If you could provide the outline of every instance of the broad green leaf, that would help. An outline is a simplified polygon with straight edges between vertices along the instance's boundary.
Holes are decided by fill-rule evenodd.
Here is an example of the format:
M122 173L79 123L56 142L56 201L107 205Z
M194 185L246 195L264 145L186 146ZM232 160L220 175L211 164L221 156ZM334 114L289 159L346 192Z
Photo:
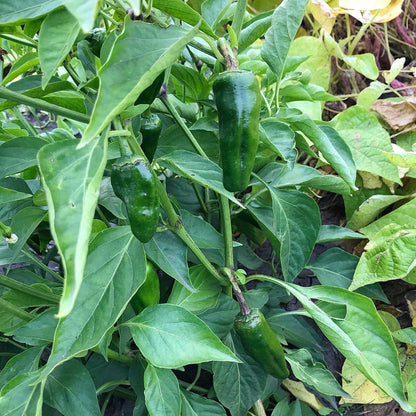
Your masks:
M0 390L10 381L15 377L23 373L27 373L38 369L39 361L43 348L33 347L26 350L20 353L15 355L7 361L7 364L3 368L0 374Z
M300 349L293 352L286 354L285 358L289 363L292 370L296 378L297 378L322 394L333 396L349 397L349 395L344 392L332 373L329 370L323 363L314 361L310 353L307 349Z
M301 57L307 57L307 59L300 63L295 69L300 72L307 70L311 71L311 76L310 83L318 85L322 87L327 91L329 87L331 75L331 58L321 39L311 36L301 36L296 38L290 46L288 60L290 58L295 59Z
M76 300L74 308L68 316L60 319L55 333L53 347L46 369L50 371L56 366L80 353L98 345L108 330L112 328L133 295L143 283L145 278L145 255L142 245L133 236L129 227L114 227L101 232L95 237L90 246L85 273L85 278L82 283L79 295Z
M346 228L334 225L322 225L317 239L317 243L321 243L343 239L363 239L364 235L350 230Z
M12 335L15 340L19 342L34 346L42 346L46 347L48 344L52 343L54 334L58 321L55 315L57 311L54 307L39 315L31 321L8 333L8 335Z
M182 416L201 416L205 415L214 416L226 416L224 408L218 403L212 400L210 400L200 395L184 389L181 389L181 395L182 403L181 408Z
M226 347L222 343L206 325L203 321L190 312L179 306L168 304L158 304L147 308L138 315L125 323L130 329L134 340L144 356L152 365L162 368L178 368L184 365L212 361L226 361L239 362L234 354Z
M206 159L199 155L191 152L178 150L162 157L157 161L173 171L186 177L223 195L237 204L242 207L241 203L233 196L233 194L225 189L222 182L223 171L218 165L211 161Z
M81 149L77 149L79 140L67 140L53 143L43 147L38 154L39 166L42 176L48 204L51 232L60 252L65 272L65 283L58 316L66 316L72 309L82 281L87 253L87 248L101 180L106 161L106 154L107 142L104 134L99 140Z
M220 293L217 303L214 308L210 309L199 315L199 318L203 320L208 327L220 338L222 338L227 335L230 331L234 323L235 318L240 310L237 301L230 297L222 293Z
M122 200L116 196L112 187L111 182L111 177L103 177L100 186L100 194L98 200L98 204L101 205L118 218L125 220L126 218L126 210L123 210L123 206L124 204Z
M282 77L285 63L288 53L291 44L302 21L308 0L284 0L276 9L273 14L271 27L267 30L262 48L261 56L267 63L276 76L278 85Z
M188 31L175 26L164 28L155 25L137 21L131 21L126 17L123 33L117 37L110 56L99 72L100 85L90 122L81 141L81 145L85 145L95 138L110 122L118 114L134 102L141 92L151 85L160 73L176 61L186 44L192 40L198 30L198 25Z
M199 14L188 5L180 0L153 0L153 6L161 10L169 15L173 16L187 23L192 26L198 26L200 21L200 30L204 32L208 35L217 38L207 22L204 21Z
M229 5L229 0L205 0L201 5L201 12L202 16L209 25L215 30L214 24L217 20L218 16L224 12L224 8Z
M262 169L258 174L261 178L276 188L282 188L290 186L298 188L300 185L305 188L310 187L325 190L336 193L345 194L350 194L350 189L346 182L338 176L332 175L324 175L317 170L309 166L297 164L291 170L288 165L276 162L271 162Z
M77 24L82 28L83 32L87 32L94 27L94 21L98 12L100 3L98 0L63 0L64 5L67 9L74 17L78 21Z
M387 394L399 403L402 408L407 411L413 410L406 400L403 390L398 353L391 335L388 329L378 314L372 300L361 295L339 288L316 286L305 288L274 279L275 283L284 287L300 301L305 309L318 325L324 334L337 349L349 360L371 381L378 386ZM335 311L344 309L343 318L334 318L325 311L330 305ZM311 299L323 300L325 302L316 304Z
M409 224L416 224L416 199L412 199L411 201L403 205L386 215L377 220L365 227L360 230L366 237L370 239L374 239L378 232L386 226L391 225L398 225L404 227Z
M359 258L337 247L334 247L327 250L307 266L316 276L322 285L338 287L348 289L351 285L356 268L359 261ZM384 302L388 303L388 300L380 286L377 283L357 289L357 292L363 295L374 299L378 299Z
M405 343L415 346L416 346L416 328L412 327L402 329L392 332L393 337L399 341Z
M239 363L235 362L227 363L213 363L213 368L214 376L213 383L216 395L221 403L230 410L232 416L246 416L247 412L260 397L263 392L266 385L267 374L251 356L247 354L242 346L240 341L234 332L230 332L223 340L225 345L243 361Z
M263 140L268 142L269 145L278 152L287 163L289 168L293 168L297 157L297 152L295 148L296 145L295 140L295 132L285 123L281 122L276 119L267 119L261 123L261 126L264 130L266 136Z
M0 187L0 205L12 202L21 200L32 197L32 195L30 194L25 193L6 188Z
M168 369L155 367L150 364L148 364L144 374L145 398L146 406L150 416L181 416L181 398L178 380L172 371Z
M402 58L396 59L393 62L389 71L386 71L383 73L386 83L390 84L399 74L403 68L405 63L405 59L403 56Z
M42 396L41 392L42 386L38 383L39 379L39 369L31 372L21 374L15 377L4 386L0 392L0 414L3 416L37 416L42 414L40 412L42 404Z
M382 177L397 183L401 183L399 178L398 169L395 165L390 162L384 151L390 152L392 147L389 135L382 127L375 115L368 111L355 105L344 111L331 120L331 124L338 132L348 145L351 151L357 170L366 171Z
M77 20L64 8L60 8L47 16L42 23L39 33L38 50L41 68L44 74L42 81L42 88L45 88L49 81L70 51L76 39L80 29Z
M365 247L365 251L362 255L359 262L354 275L353 281L349 289L353 290L371 283L383 281L387 281L404 278L416 267L416 232L415 225L408 227L402 227L392 224L384 227L375 235Z
M280 259L283 275L286 280L292 281L305 266L309 259L315 244L321 225L319 209L317 205L313 199L305 194L297 191L289 191L279 190L268 187L272 198L273 218L273 225L276 231L276 234L281 244L280 253Z
M172 82L177 92L178 98L182 99L185 102L194 102L200 100L207 99L210 92L210 87L207 80L201 73L194 69L180 64L176 63L171 66L171 75L170 82Z
M5 1L2 5L2 12L0 18L0 24L13 23L18 24L22 24L48 13L53 10L63 5L63 0L31 0L29 4L28 4L27 0L14 0L13 2Z
M369 86L360 92L357 98L357 105L368 110L371 106L381 95L387 87L386 85L378 81L372 81Z
M292 128L301 132L314 143L323 156L351 188L355 189L356 168L351 151L346 143L334 129L327 126L320 126L320 129L306 114L289 114L284 121L288 122Z
M144 359L137 355L136 356L129 370L129 375L128 377L132 387L136 395L135 407L133 411L133 416L147 416L148 414L145 403L144 388L144 373L148 364Z
M191 268L189 276L191 283L196 292L192 292L177 282L175 283L168 300L168 303L174 304L184 308L195 314L199 314L215 306L218 300L219 295L221 291L221 287L218 281L210 275L206 268L202 265L198 265Z
M192 291L193 288L189 278L189 270L187 260L187 247L183 241L174 233L167 229L166 231L155 234L150 241L144 244L147 256L161 269L167 274L179 282L185 287Z
M356 230L360 229L364 227L370 223L389 206L401 200L408 198L407 196L393 195L373 195L359 206L348 221L346 226L352 230Z
M19 172L29 167L37 165L37 154L41 147L49 143L47 141L39 137L24 136L26 137L17 137L6 142L0 146L0 177L2 177Z
M44 401L50 406L56 409L66 416L78 416L82 415L95 416L101 416L101 414L97 399L95 386L87 369L77 359L72 359L54 370L48 377L45 385L44 394Z

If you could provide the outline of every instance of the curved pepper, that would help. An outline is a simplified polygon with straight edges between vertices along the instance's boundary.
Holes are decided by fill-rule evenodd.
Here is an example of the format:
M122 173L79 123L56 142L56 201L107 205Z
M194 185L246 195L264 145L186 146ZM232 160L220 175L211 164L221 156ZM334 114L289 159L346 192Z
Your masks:
M147 161L143 157L136 155L130 155L119 158L113 165L111 173L111 181L114 192L126 205L128 218L132 232L136 238L142 242L146 242L150 240L156 231L158 225L160 208L156 180Z
M148 261L146 265L146 275L144 283L140 287L131 300L130 303L134 310L136 314L140 313L145 308L159 303L160 299L160 291L159 278L156 272L152 263Z
M218 112L219 130L220 158L223 171L223 184L226 189L233 192L241 192L247 188L254 164L258 143L260 102L260 91L258 82L254 74L250 72L236 70L222 73L218 76L213 85L213 92Z
M267 372L273 376L280 379L286 379L289 375L284 356L284 351L279 341L259 309L252 309L248 315L238 315L234 323L234 327L242 342L245 349L263 368Z
M157 147L162 128L162 123L158 115L150 113L141 116L141 122L140 131L142 135L142 140L141 147L146 156L150 162L152 161Z

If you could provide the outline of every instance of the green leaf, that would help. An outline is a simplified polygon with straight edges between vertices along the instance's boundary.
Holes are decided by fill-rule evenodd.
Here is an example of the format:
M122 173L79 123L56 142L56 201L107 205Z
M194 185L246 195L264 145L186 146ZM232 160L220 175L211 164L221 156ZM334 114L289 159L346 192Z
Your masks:
M120 316L133 295L143 283L145 278L145 255L142 245L133 236L129 227L114 227L101 232L95 237L90 246L85 273L85 278L82 282L79 295L76 300L74 308L68 316L60 319L55 333L53 347L46 369L50 371L56 366L82 352L92 348L97 345Z
M123 33L117 37L110 56L99 72L100 85L98 94L91 117L90 122L81 141L81 145L85 145L96 137L114 117L134 102L143 90L149 87L161 72L174 63L187 43L194 37L198 30L198 26L188 31L175 26L164 28L154 25L137 21L131 21L126 17Z
M267 374L251 356L247 354L242 346L240 341L233 331L223 339L225 345L243 361L239 363L235 362L227 363L213 363L214 380L213 381L216 394L220 402L230 410L232 416L246 416L248 411L261 396L266 386Z
M386 83L390 84L399 74L403 68L405 63L405 58L401 57L403 58L395 59L393 62L389 71L386 71L383 73Z
M130 329L134 340L144 356L152 365L163 368L179 368L184 365L212 361L226 361L239 362L235 356L214 334L200 319L182 307L168 304L159 304L147 308L137 316L125 323Z
M187 260L187 246L183 242L176 234L169 230L160 233L156 233L149 242L144 244L147 256L161 269L191 291L193 291L193 288L189 278L189 272Z
M416 152L383 152L388 158L392 163L398 166L406 168L416 168Z
M179 98L180 98L185 102L194 102L200 100L207 99L210 92L210 87L207 80L201 73L194 69L183 65L175 63L171 68L171 76L174 77L170 79L173 83L177 92Z
M116 196L112 187L111 182L111 177L104 177L101 182L100 187L100 194L98 200L98 204L106 208L110 212L118 218L125 220L126 218L126 211L122 209L124 204L121 199Z
M66 316L71 311L81 284L87 255L87 248L101 180L106 161L106 155L107 141L104 137L81 149L77 149L78 140L67 140L53 143L43 147L38 154L39 166L42 176L49 209L49 215L52 235L61 255L66 277L58 316Z
M56 409L66 416L77 416L81 415L96 416L100 416L101 414L98 404L95 387L88 371L78 360L74 359L65 363L56 369L48 376L44 392L44 401L50 406Z
M305 266L309 259L315 244L321 225L319 208L313 199L305 194L297 191L292 191L278 190L268 186L272 198L273 222L277 237L281 244L280 253L280 259L283 275L286 280L292 281Z
M266 136L263 140L273 148L277 152L278 152L287 163L289 168L293 168L297 157L297 152L295 148L296 145L295 140L295 132L285 123L281 122L276 119L267 119L261 123L261 126L264 130Z
M372 81L369 86L360 92L357 98L357 105L368 110L369 110L371 106L381 95L387 87L386 85L378 81Z
M207 187L223 195L241 207L243 206L234 196L233 194L225 189L222 182L223 173L221 168L213 162L204 158L197 154L186 151L179 150L173 152L158 159L158 163L185 177L194 181L199 184Z
M39 33L38 51L41 67L44 73L42 80L42 88L45 88L49 81L70 51L76 39L80 29L76 20L65 8L60 8L47 16L42 23Z
M164 12L181 20L182 20L192 26L198 26L200 21L200 30L204 32L213 38L217 38L217 37L208 24L208 23L203 20L199 14L188 5L180 0L153 0L153 6Z
M284 121L288 122L293 129L300 131L313 142L326 160L337 172L352 189L355 189L356 168L351 151L348 146L336 131L332 128L328 126L322 126L318 127L307 115L303 114L288 115Z
M198 265L191 268L189 276L191 284L195 290L194 292L188 290L188 289L177 282L174 285L168 300L168 303L174 304L182 307L195 314L199 314L215 306L218 300L219 295L221 291L221 287L217 280L213 278L203 265Z
M181 416L181 399L178 380L172 371L167 369L154 367L150 364L148 364L144 374L145 398L146 406L150 416L158 416L162 415L167 416Z
M380 123L374 114L364 109L357 106L353 106L344 111L331 120L331 124L339 133L348 145L351 151L357 170L366 171L400 184L398 168L390 162L384 151L390 152L392 147L389 135L382 127Z
M5 85L27 71L38 65L39 61L38 54L33 52L28 52L16 60L13 64L11 68L6 77L2 80L1 85Z
M416 259L415 255L416 249L416 230L414 225L407 227L402 227L392 224L390 224L381 229L370 241L365 247L365 251L361 257L355 272L352 284L349 289L353 290L371 283L383 281L387 281L404 278L416 267Z
M353 230L357 230L364 227L370 223L389 206L401 200L409 198L408 196L390 195L373 195L361 204L354 212L347 223L347 227Z
M214 416L226 416L224 408L218 403L212 400L210 400L204 397L187 390L181 388L181 400L182 398L181 415L184 416L201 416L205 415Z
M38 368L40 358L43 348L33 347L15 355L7 361L7 364L3 368L0 374L0 390L10 381L19 374L26 373L37 370Z
M27 0L16 0L12 2L5 2L2 5L2 12L0 18L0 24L13 23L19 25L29 21L46 14L58 7L63 6L63 0L31 0L29 4L28 4Z
M416 346L416 328L412 327L408 327L410 328L406 328L394 331L392 334L394 338L403 343L405 343L409 344L413 346Z
M37 416L41 414L42 400L41 384L38 384L39 376L39 370L20 374L7 383L0 392L0 414L3 416Z
M229 4L228 0L204 0L201 5L201 12L202 16L209 25L215 30L214 24L219 16L224 12L224 8L228 8Z
M416 199L412 199L412 200L396 209L388 214L375 221L367 226L361 229L361 231L369 240L374 239L377 234L385 227L389 225L394 226L392 225L402 226L403 228L409 224L416 224Z
M317 243L321 243L343 239L363 239L364 235L350 230L346 228L334 225L322 225L317 239Z
M305 288L274 279L275 283L284 287L290 292L301 302L305 309L318 325L324 334L337 349L350 361L371 381L378 386L387 394L399 403L402 408L407 411L414 411L407 402L404 394L398 355L394 342L388 329L378 314L372 300L361 295L339 288L317 286ZM326 312L329 303L334 310L344 309L343 319L334 318ZM310 299L317 299L325 302L316 304Z
M84 32L88 32L90 30L94 27L94 22L99 9L100 2L97 0L63 0L63 2L70 13L77 19L78 23L81 27Z
M30 194L24 193L11 189L0 187L0 205L16 201L20 201L21 200L32 197L32 195Z
M285 63L288 53L291 44L302 21L308 0L284 0L274 12L272 18L272 25L266 33L264 42L262 47L261 56L267 63L276 76L278 85L282 77Z
M26 137L17 137L6 142L0 146L0 177L2 177L19 172L29 167L37 165L37 154L41 147L49 143L47 141L39 137L24 136Z
M289 364L296 378L297 378L320 393L325 395L346 397L350 397L341 387L333 375L323 363L314 361L310 353L307 349L301 349L288 353L285 357Z

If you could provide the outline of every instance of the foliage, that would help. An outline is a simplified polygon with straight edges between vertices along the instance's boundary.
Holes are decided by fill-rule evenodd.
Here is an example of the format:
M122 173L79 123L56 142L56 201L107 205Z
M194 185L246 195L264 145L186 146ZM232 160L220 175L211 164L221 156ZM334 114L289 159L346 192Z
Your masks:
M414 367L404 361L401 343L416 344L413 328L401 329L377 311L372 299L388 302L379 282L400 279L415 284L416 211L415 206L416 138L413 124L395 133L393 121L383 116L382 106L409 105L401 100L378 100L384 93L394 91L394 82L405 66L404 59L392 60L382 71L376 55L355 51L372 21L364 21L358 34L341 39L337 34L335 15L326 21L327 3L290 0L264 3L262 13L252 13L258 2L237 1L125 0L35 0L28 9L24 0L7 3L0 19L2 82L0 88L0 268L0 344L3 354L0 379L0 414L5 415L103 415L115 395L135 402L133 416L150 415L310 415L344 411L335 398L354 404L357 387L341 385L326 364L323 336L347 359L344 374L358 374L358 384L373 383L382 391L383 400L396 400L405 411L415 411ZM261 90L258 146L248 188L234 194L222 182L231 169L220 163L218 113L211 87L220 74L230 69L230 63L255 74ZM143 161L142 122L156 113L163 126L148 173L161 207L157 229L149 241L142 243L132 234L130 206L139 202L118 198L111 185L112 166L120 157L134 153ZM282 381L266 373L234 328L235 317L258 307L284 350L291 377ZM326 193L340 195L345 204L346 227L322 224L319 197ZM356 101L334 117L327 116L328 105L343 105L332 86L346 74L350 75ZM310 260L317 243L369 239L361 258L335 246ZM382 20L397 16L397 4L382 4ZM318 278L320 286L305 287L301 283L308 269ZM273 249L273 258L261 259L255 250L264 243ZM158 282L145 285L149 261L156 268ZM302 307L290 313L286 305L297 298ZM338 64L338 73L331 72L331 61ZM267 274L256 272L267 264ZM358 90L357 78L366 85ZM352 6L347 13L357 16Z

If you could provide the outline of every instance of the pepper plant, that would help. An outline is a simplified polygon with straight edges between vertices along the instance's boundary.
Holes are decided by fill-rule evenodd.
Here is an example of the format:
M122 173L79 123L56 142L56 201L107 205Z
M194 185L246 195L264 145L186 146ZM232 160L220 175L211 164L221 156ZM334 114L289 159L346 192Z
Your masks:
M337 124L314 120L305 103L322 110L322 102L338 99L312 82L307 57L288 53L305 13L307 0L285 0L276 9L252 16L245 0L232 1L130 0L31 0L18 0L2 5L0 32L3 76L0 91L0 215L2 238L0 243L1 333L0 414L5 415L103 415L113 397L119 396L135 403L132 415L247 415L327 414L338 410L337 398L348 396L325 363L324 336L368 379L408 411L414 409L413 377L403 382L396 344L371 299L386 299L377 280L352 292L349 288L358 258L340 249L331 249L315 262L308 263L316 243L364 237L358 232L332 225L322 225L315 196L319 189L348 197L357 191L356 163L350 147L337 130ZM303 287L296 279L304 269L311 269L321 281L321 286ZM307 158L332 167L334 173L326 175L302 162ZM273 258L260 259L254 249L264 244L272 246ZM302 304L300 309L288 311L286 305L296 298ZM267 265L267 274L257 271Z

